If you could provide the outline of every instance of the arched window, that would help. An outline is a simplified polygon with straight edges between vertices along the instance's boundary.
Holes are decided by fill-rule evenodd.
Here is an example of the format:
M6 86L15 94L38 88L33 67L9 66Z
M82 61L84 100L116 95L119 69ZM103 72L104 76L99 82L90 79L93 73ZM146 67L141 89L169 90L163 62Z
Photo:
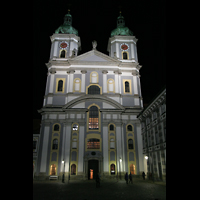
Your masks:
M90 106L89 113L89 130L98 130L99 128L99 111L97 107L96 106L92 106L91 108Z
M73 131L77 131L78 129L78 124L74 124L73 127Z
M135 175L135 165L131 164L130 167L130 173L133 175Z
M127 52L123 52L123 59L126 60L128 59L128 53Z
M76 175L76 165L74 163L71 167L71 175Z
M110 131L114 131L114 125L110 125Z
M111 92L113 92L114 94L115 88L115 83L113 79L109 79L107 83L108 85L108 93Z
M81 80L78 78L74 80L74 92L81 92Z
M92 72L90 76L90 82L93 83L98 83L99 82L98 77L98 73L96 72Z
M55 139L53 141L53 147L52 148L53 150L57 150L58 148L58 141L59 140Z
M58 85L58 90L56 91L61 92L63 91L63 81L61 80L59 80Z
M54 131L59 131L59 125L57 123L54 127Z
M66 51L64 50L62 50L60 56L60 58L66 58Z
M56 175L56 165L54 163L52 166L51 164L50 174L51 176Z
M127 126L128 131L133 131L133 129L132 125L128 125L128 128Z
M125 84L125 91L126 93L130 93L130 85L128 81L126 81Z
M93 139L88 139L87 142L87 149L100 149L100 141L101 140L97 139L93 138L95 139L91 138Z
M115 175L115 165L113 163L111 166L111 175Z
M89 87L88 90L88 94L93 94L91 95L96 94L101 94L101 91L99 87L95 85L93 85Z
M131 139L129 139L128 142L129 149L134 149L133 140Z

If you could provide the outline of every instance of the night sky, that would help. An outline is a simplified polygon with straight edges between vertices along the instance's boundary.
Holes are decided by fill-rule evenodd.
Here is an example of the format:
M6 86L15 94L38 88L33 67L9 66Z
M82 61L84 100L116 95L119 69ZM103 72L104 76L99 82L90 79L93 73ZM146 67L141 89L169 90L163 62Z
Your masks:
M92 41L96 40L98 44L97 50L107 55L108 55L107 48L111 31L117 27L117 19L120 10L119 6L121 6L122 15L125 17L126 26L132 31L138 40L137 46L138 48L138 52L139 64L143 66L140 71L141 77L142 95L143 93L144 104L148 104L162 88L166 83L166 11L165 13L166 4L165 0L124 0L119 1L91 0L74 1L60 0L42 0L42 1L33 1L33 43L34 45L33 52L33 119L42 117L37 112L43 105L43 100L46 88L47 70L45 63L48 63L50 55L51 43L50 38L58 27L63 24L65 14L67 14L70 7L72 18L72 26L78 30L81 41L82 50L79 51L79 55L92 50Z

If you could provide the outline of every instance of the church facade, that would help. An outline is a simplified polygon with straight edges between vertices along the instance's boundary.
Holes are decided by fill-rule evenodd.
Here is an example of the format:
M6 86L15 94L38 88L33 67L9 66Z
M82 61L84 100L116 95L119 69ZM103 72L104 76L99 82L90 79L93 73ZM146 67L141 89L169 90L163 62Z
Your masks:
M111 34L108 44L108 48L109 56L102 53L97 50L97 42L93 41L89 52L79 55L78 52L81 47L81 40L76 29L72 27L72 17L69 11L64 20L64 24L59 27L51 37L51 47L50 60L46 65L48 69L48 74L43 106L38 112L42 115L42 119L40 135L40 145L35 176L38 180L53 178L60 178L64 175L67 180L70 174L70 179L94 179L98 172L101 174L102 178L122 177L126 172L136 175L141 175L144 170L144 166L143 143L141 129L141 122L136 118L143 109L143 104L140 81L140 71L141 67L138 62L137 49L137 39L125 24L124 17L120 14L117 20L117 28Z

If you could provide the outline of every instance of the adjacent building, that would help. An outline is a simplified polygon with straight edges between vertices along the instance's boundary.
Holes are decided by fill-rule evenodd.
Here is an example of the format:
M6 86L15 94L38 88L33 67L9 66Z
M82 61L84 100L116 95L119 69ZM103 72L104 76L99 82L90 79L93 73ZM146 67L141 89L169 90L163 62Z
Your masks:
M150 179L167 181L166 180L166 88L164 88L156 98L150 104L137 118L141 121L142 127L143 149L143 153L146 158L145 166L145 170L148 174L148 176Z

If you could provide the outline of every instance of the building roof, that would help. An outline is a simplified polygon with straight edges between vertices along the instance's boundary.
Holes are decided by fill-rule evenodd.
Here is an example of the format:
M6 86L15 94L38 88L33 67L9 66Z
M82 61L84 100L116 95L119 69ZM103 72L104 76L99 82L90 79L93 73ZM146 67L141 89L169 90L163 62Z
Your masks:
M157 106L155 105L157 105L161 102L163 101L166 96L166 84L157 95L152 100L149 104L138 116L138 118L141 118L143 116L147 116L150 112L151 111Z

